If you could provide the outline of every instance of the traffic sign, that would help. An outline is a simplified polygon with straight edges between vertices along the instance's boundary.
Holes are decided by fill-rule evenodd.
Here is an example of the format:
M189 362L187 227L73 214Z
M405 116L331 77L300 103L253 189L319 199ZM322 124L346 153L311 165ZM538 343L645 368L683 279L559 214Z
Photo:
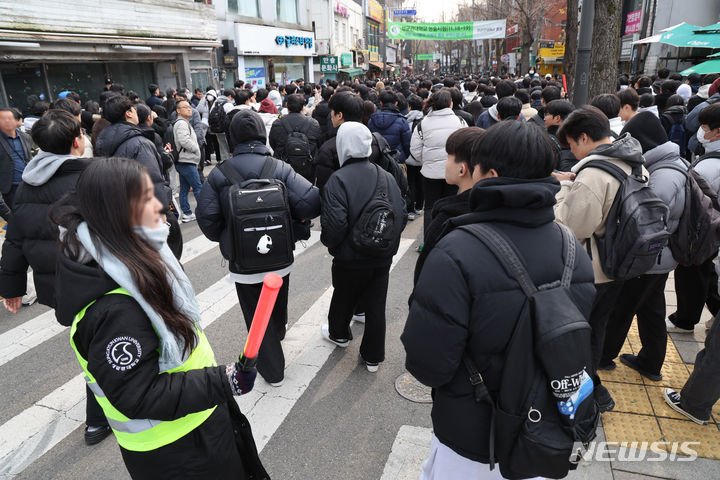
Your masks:
M415 9L397 9L393 10L393 15L396 16L416 16L417 14L417 10Z

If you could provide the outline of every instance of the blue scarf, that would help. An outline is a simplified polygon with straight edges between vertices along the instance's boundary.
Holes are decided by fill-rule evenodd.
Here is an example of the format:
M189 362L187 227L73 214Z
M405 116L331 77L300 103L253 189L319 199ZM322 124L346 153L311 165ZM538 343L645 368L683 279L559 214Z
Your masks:
M139 304L150 320L160 340L159 370L163 372L182 365L189 354L183 356L184 342L182 338L177 337L170 331L160 315L147 302L143 297L134 282L126 265L111 253L99 242L100 247L98 252L93 241L87 225L84 221L77 227L77 236L87 252L118 285L126 289ZM199 306L191 283L167 244L167 237L170 229L164 223L161 228L151 229L144 227L134 227L135 232L145 240L160 253L167 270L167 277L173 293L173 297L176 307L184 314L194 322L197 331L201 330L200 324L201 316Z

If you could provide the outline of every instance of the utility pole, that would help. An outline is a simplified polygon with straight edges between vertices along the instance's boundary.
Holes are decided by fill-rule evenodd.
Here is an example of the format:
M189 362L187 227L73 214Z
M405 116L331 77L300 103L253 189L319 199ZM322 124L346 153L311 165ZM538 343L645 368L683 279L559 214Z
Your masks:
M590 63L591 55L595 0L583 0L582 5L580 28L577 55L573 102L576 107L581 107L587 103L589 84Z

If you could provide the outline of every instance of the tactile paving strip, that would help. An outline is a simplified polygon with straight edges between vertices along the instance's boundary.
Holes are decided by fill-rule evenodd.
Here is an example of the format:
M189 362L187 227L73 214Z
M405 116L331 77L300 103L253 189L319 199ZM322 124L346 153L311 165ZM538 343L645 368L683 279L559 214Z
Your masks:
M597 371L602 381L608 381L629 383L638 384L643 384L640 374L620 362L617 358L615 362L617 366L614 370L609 370Z
M685 420L688 419L668 406L664 399L663 394L665 387L656 387L646 386L647 391L656 417L664 417Z
M666 353L665 362L684 363L675 345L672 340L668 337Z
M612 382L603 382L603 385L608 389L616 404L614 411L619 412L626 412L647 415L653 415L653 410L644 386L635 384Z
M641 378L645 384L651 386L664 386L676 388L682 388L689 377L689 372L684 363L674 363L666 361L663 365L661 371L663 378L659 381L652 381L644 377Z
M652 442L661 441L662 435L657 421L653 416L616 412L605 412L602 417L605 435L608 442Z
M702 426L686 420L679 420L664 418L658 418L665 442L700 442L700 445L692 445L692 448L697 451L698 455L705 458L720 459L720 432L715 424L711 424Z

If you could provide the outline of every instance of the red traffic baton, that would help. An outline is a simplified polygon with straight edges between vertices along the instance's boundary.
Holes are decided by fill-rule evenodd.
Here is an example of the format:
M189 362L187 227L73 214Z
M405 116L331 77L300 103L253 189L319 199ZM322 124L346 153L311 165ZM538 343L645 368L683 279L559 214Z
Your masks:
M243 371L250 371L255 365L257 361L258 352L265 334L279 291L283 283L283 278L273 272L264 276L263 286L253 318L243 352L238 361L241 366Z

